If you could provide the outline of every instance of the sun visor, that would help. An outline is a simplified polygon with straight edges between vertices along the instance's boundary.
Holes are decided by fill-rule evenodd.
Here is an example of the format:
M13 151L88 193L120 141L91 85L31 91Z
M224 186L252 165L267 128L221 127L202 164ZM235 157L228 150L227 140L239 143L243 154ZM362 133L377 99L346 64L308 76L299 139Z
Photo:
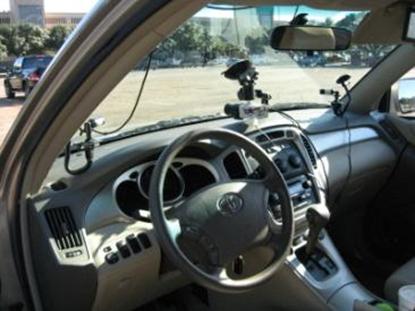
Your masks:
M354 32L352 40L354 44L397 44L402 43L402 38L408 6L408 4L402 3L397 3L386 8L374 10L364 18L357 28Z

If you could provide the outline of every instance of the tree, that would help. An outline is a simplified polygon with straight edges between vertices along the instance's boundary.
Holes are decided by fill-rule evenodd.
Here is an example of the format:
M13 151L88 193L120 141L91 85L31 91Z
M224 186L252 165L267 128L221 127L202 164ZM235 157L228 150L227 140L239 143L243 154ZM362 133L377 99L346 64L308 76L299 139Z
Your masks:
M359 22L359 21L357 18L357 14L353 13L349 13L351 14L348 14L343 18L336 23L336 26L341 28L345 28L351 31L353 31L357 26Z
M250 54L263 54L265 51L265 47L266 45L267 47L269 38L263 29L257 29L252 31L250 35L246 36L245 40L245 44L248 49Z
M2 60L6 58L7 56L7 48L3 43L4 39L1 35L0 38L0 60Z
M359 13L352 13L348 14L338 21L337 22L335 25L336 27L345 28L351 31L354 31L357 27L366 14L365 12L361 12Z
M62 46L69 35L72 31L73 29L70 27L63 25L56 25L49 30L49 34L48 38L45 43L45 48L49 49L50 50L59 50L61 46Z
M328 17L327 17L323 23L322 22L321 26L330 27L334 25L334 22L332 18Z
M202 26L194 22L187 22L178 29L171 37L172 40L176 42L176 48L181 51L185 52L186 51L194 51L200 49L200 43L202 42L203 38L204 31Z
M19 24L17 25L4 25L0 26L0 34L2 42L1 43L6 47L8 55L13 55L18 56L23 55L34 54L43 52L44 48L44 44L48 37L47 32L39 26L32 24Z
M204 24L196 23L191 21L184 24L171 36L160 44L159 45L153 56L155 60L162 62L174 58L184 60L187 62L197 62L201 60L203 66L207 65L209 61L222 56L243 58L245 54L242 48L229 42L220 36L210 34L207 28L202 25Z

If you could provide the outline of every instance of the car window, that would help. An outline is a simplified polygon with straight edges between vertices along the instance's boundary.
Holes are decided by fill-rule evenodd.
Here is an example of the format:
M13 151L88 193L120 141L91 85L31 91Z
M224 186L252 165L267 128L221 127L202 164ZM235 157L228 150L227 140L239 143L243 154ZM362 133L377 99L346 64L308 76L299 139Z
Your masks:
M50 63L52 58L50 57L44 57L38 56L40 57L36 57L24 58L23 63L23 69L42 68L46 68L49 64Z
M366 11L343 11L323 10L302 6L274 6L244 7L233 11L227 6L208 6L198 12L171 35L158 45L151 57L150 68L143 92L139 92L141 84L144 79L149 58L143 60L118 84L93 113L92 117L103 117L106 123L101 126L101 134L125 131L146 131L211 118L223 116L225 104L238 101L239 84L224 77L223 72L233 64L243 59L249 59L253 64L257 72L256 87L270 96L270 104L277 106L314 105L327 105L334 99L330 96L322 96L319 89L334 89L342 94L343 89L334 82L341 76L347 74L351 76L349 87L353 87L373 66L387 56L393 46L364 44L351 46L349 50L332 52L292 51L274 51L270 45L270 35L276 26L287 25L296 13L306 13L309 25L327 25L355 30L367 13ZM140 93L139 104L135 114L129 116ZM121 126L128 117L129 121L125 127Z
M22 67L23 58L17 58L13 66L13 69L16 70L20 70Z
M4 20L0 26L0 152L7 133L20 112L23 106L27 105L26 98L35 88L53 57L64 43L80 21L82 16L88 12L98 0L90 0L86 1L78 0L73 3L69 1L37 1L42 8L39 12L32 12L33 14L17 16L11 20ZM10 16L11 10L7 5L8 1L0 1L0 7L5 16ZM30 84L23 83L22 79L30 79Z

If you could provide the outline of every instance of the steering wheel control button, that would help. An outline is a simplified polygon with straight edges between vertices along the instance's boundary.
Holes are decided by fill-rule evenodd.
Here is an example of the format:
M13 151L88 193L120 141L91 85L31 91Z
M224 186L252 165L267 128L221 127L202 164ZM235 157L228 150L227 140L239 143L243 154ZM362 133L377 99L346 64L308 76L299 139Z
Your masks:
M134 234L131 234L126 237L126 240L131 249L134 254L138 253L142 250L140 245L137 239Z
M235 193L226 193L218 200L217 205L218 210L224 215L228 216L232 216L239 213L243 208L244 204L242 197Z
M183 236L188 239L194 241L198 241L201 235L198 229L193 227L186 226L183 230Z
M233 262L232 266L233 270L234 273L238 275L242 275L244 270L244 266L245 262L243 257L242 256L238 256Z
M209 251L215 248L215 246L209 237L205 236L202 236L199 241L203 248Z
M217 249L218 248L213 248L215 249L210 250L208 254L208 257L211 264L215 265L219 264L219 253Z
M131 256L131 253L126 243L121 241L116 243L116 246L120 253L123 258L127 258L127 257Z
M117 263L119 261L119 257L117 253L108 253L107 255L106 253L105 259L107 263L112 265L113 264Z
M139 233L141 234L138 234L138 239L139 239L141 243L145 250L146 249L147 249L151 247L151 242L147 234L143 233Z

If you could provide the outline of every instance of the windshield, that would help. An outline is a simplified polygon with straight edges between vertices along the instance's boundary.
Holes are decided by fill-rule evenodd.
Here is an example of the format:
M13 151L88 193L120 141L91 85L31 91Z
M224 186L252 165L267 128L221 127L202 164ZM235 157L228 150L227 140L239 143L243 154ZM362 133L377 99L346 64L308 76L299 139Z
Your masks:
M36 57L28 57L24 59L23 63L23 67L24 69L41 68L45 68L48 66L52 59L52 57L47 57L40 56Z
M210 6L200 11L157 47L153 54L150 70L137 108L127 125L121 131L144 126L166 120L191 116L220 116L226 103L238 102L237 93L239 86L237 82L225 79L222 73L230 65L241 59L250 59L259 73L256 88L271 95L270 103L275 105L298 104L329 104L333 97L320 95L319 90L323 88L336 88L335 80L344 73L351 76L349 87L351 87L391 50L393 46L374 45L372 44L353 46L348 50L339 52L276 52L269 45L269 36L274 27L287 24L298 14L307 13L308 24L343 27L355 31L367 12L334 11L312 9L305 6L272 6L250 7ZM92 115L104 117L106 121L105 125L100 127L101 132L115 130L127 119L136 101L148 59L140 62L106 98Z

